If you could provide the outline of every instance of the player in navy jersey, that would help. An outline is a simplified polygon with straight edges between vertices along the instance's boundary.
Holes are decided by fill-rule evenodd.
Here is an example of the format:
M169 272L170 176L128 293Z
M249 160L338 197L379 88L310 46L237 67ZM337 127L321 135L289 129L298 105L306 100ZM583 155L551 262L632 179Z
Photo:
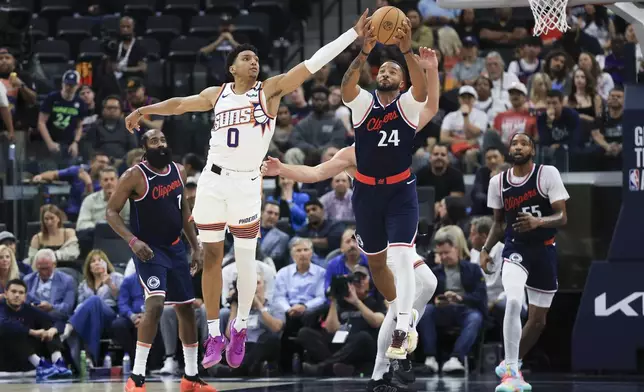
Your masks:
M157 130L150 130L143 135L142 142L145 153L144 160L126 171L121 178L114 194L109 200L107 208L107 222L131 247L137 272L145 293L145 315L137 329L138 338L133 371L125 386L125 392L145 392L145 373L147 359L151 344L157 333L158 324L165 304L173 304L179 320L179 331L185 358L185 372L179 389L183 392L211 392L216 390L198 378L197 354L198 350L195 316L192 304L194 300L191 271L184 243L181 239L182 231L186 236L192 249L192 267L194 272L201 267L203 256L194 227L189 221L191 212L183 193L186 176L185 168L171 160L172 155L163 133ZM130 230L119 214L126 202L131 203Z
M513 167L491 178L488 193L488 207L494 209L494 222L480 256L481 267L488 273L499 266L493 266L489 254L492 247L505 236L505 244L503 252L502 283L507 299L503 326L505 359L496 369L497 376L502 377L502 383L496 388L497 392L531 391L531 386L523 380L519 361L536 343L545 325L547 314L558 286L555 240L556 229L566 224L566 201L569 197L558 170L552 166L534 164L535 148L534 141L523 132L513 136L510 142L510 156L513 162ZM529 314L523 335L520 314L524 299L524 291L528 292Z
M397 319L390 346L385 353L388 358L402 360L406 359L408 352L407 336L412 320L412 308L415 292L413 264L417 257L414 247L419 215L415 183L416 179L410 170L413 152L413 142L420 116L427 98L425 74L411 48L411 30L408 18L395 33L397 44L406 61L412 86L401 95L400 91L405 85L405 74L401 65L394 61L386 61L381 65L377 77L377 90L371 93L359 88L358 83L361 71L376 42L374 36L366 35L361 51L344 75L341 86L343 102L352 110L352 119L355 130L355 149L357 168L352 199L356 222L356 238L359 247L367 256L375 285L388 301ZM396 275L395 279L386 262L388 249L395 263ZM383 336L378 342L387 341Z

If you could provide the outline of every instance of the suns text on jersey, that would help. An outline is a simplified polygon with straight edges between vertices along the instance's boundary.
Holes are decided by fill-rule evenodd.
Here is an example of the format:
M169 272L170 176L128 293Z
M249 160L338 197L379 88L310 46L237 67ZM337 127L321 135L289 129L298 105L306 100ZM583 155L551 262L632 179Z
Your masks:
M224 128L246 124L253 122L253 106L247 107L227 110L216 114L214 121L214 127L215 131L220 128Z

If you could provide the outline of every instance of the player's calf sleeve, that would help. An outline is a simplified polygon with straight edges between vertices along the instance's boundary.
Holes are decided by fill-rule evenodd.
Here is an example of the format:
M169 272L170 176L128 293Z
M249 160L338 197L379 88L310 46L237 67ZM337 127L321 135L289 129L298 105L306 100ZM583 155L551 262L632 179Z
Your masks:
M235 260L238 273L237 283L238 301L238 311L236 320L234 325L236 330L240 330L247 327L247 322L257 286L257 262L255 258L256 254L256 248L257 240L244 239L234 238L234 244Z
M389 364L389 360L385 355L388 348L391 343L393 331L395 326L395 311L390 308L387 312L379 331L377 341L377 352L372 377L373 380L380 380L388 370Z
M502 281L506 297L506 305L503 325L503 329L505 352L505 360L507 365L512 367L516 372L518 369L519 346L522 332L521 318L520 317L522 305L524 301L524 292L527 275L521 267L511 263L505 263L503 267L502 276Z
M425 309L425 306L433 296L437 286L437 278L431 270L428 265L423 262L414 269L415 274L416 288L416 296L413 307L419 313L419 321L422 317Z
M409 328L411 313L415 297L415 281L413 265L417 256L413 248L403 247L390 247L388 252L390 252L396 266L395 268L396 272L397 314L396 329L407 332Z

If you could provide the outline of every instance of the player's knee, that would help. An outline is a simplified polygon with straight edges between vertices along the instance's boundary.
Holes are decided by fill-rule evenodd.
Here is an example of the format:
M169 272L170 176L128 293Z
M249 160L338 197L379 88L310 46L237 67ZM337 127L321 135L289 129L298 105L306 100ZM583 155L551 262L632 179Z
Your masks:
M195 313L192 302L188 303L175 305L174 307L177 314L177 317L181 320L195 321Z
M247 238L242 238L234 237L234 248L245 249L252 250L253 252L256 250L257 246L257 239L255 238L251 239Z
M212 268L217 266L221 266L223 260L224 254L224 249L223 244L205 243L204 246L204 269Z
M199 237L204 246L209 245L214 245L223 242L225 238L225 230L199 230Z
M158 295L156 296L152 296L147 298L145 302L145 317L155 321L156 323L160 320L164 310L164 303L165 297Z

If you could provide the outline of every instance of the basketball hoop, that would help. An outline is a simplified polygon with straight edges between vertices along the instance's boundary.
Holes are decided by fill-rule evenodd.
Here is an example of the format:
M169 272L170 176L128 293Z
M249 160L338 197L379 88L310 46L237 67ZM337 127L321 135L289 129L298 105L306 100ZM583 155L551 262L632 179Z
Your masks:
M534 36L539 36L555 29L565 32L570 28L567 22L566 7L569 0L528 0L535 20L534 31L533 29Z

